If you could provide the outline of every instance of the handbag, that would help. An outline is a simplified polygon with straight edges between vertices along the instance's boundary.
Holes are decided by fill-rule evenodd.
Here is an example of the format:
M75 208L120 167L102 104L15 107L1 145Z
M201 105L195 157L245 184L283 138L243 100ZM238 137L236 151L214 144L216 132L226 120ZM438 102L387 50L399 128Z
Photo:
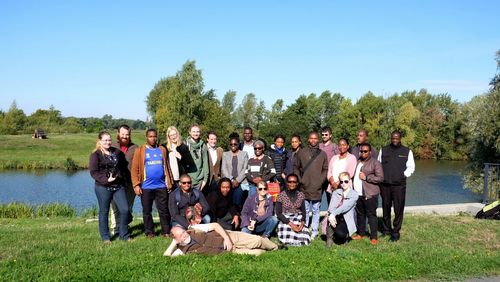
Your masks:
M276 202L279 194L280 192L280 183L278 182L269 182L268 185L268 194L272 196L273 202Z

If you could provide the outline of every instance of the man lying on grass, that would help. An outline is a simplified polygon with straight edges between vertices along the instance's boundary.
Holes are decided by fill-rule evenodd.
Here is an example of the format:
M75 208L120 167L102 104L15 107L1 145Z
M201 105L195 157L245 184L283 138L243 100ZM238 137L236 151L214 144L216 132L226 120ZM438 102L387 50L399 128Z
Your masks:
M267 250L275 250L279 247L267 238L236 231L226 231L217 223L210 223L208 224L201 224L191 225L190 230L186 231L182 226L176 226L171 229L171 233L174 237L171 244L164 253L164 256L175 256L193 253L213 255L229 251L234 253L257 255L263 254Z

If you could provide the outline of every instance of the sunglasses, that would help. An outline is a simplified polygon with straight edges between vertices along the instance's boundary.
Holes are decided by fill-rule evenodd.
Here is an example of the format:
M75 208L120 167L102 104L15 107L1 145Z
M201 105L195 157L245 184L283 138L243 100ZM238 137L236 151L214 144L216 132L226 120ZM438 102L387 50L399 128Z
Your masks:
M263 147L254 147L254 150L263 150Z
M297 181L288 181L288 183L297 183Z
M358 152L363 153L367 153L370 151L366 150L361 150Z
M238 143L231 143L230 146L238 146Z
M189 181L185 181L181 182L181 184L190 184L193 182Z
M349 183L349 180L342 180L344 181L340 180L341 185L342 183L347 184Z
M329 136L328 132L327 134L322 134L322 136Z
M267 188L258 188L258 191L262 191L262 190L266 191L269 189Z

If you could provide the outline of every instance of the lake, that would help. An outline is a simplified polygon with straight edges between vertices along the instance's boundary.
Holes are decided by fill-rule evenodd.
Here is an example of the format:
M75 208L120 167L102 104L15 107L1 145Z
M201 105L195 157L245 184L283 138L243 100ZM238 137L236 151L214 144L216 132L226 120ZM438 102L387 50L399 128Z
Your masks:
M97 204L93 186L94 182L87 170L83 171L71 172L52 170L27 171L23 170L6 170L0 172L0 203L23 202L35 205L52 202L58 202L67 203L74 207L80 212L85 209ZM416 171L408 180L407 187L406 204L410 206L475 202L481 202L481 196L464 189L461 173L467 162L419 160L416 163ZM134 206L134 213L142 213L140 201L137 197ZM322 204L322 209L326 209L326 203Z

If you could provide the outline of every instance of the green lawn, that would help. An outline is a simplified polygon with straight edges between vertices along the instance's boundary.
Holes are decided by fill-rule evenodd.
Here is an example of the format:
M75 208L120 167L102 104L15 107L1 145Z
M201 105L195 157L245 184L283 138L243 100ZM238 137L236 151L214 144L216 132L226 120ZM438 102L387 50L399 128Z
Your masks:
M395 244L387 242L387 238L382 238L378 246L371 246L367 240L353 241L346 245L326 249L324 242L318 239L310 246L270 252L258 257L230 254L210 257L192 255L175 258L168 258L161 256L171 240L159 237L148 241L141 233L142 229L141 220L134 221L132 227L135 240L131 243L115 241L109 246L101 243L98 234L97 222L87 223L81 218L0 219L0 280L7 281L54 280L133 281L160 280L199 281L213 280L224 281L242 280L249 281L308 281L421 280L458 280L474 277L500 275L500 221L475 220L468 216L408 216L405 220L401 241Z
M9 169L32 169L36 168L63 169L67 168L67 157L72 159L77 168L83 169L88 167L89 156L94 149L97 139L97 133L82 133L80 134L50 134L48 139L32 139L30 135L0 135L0 168ZM143 131L134 132L132 136L138 140L133 140L138 144L143 144L145 139ZM115 131L109 131L114 139Z

